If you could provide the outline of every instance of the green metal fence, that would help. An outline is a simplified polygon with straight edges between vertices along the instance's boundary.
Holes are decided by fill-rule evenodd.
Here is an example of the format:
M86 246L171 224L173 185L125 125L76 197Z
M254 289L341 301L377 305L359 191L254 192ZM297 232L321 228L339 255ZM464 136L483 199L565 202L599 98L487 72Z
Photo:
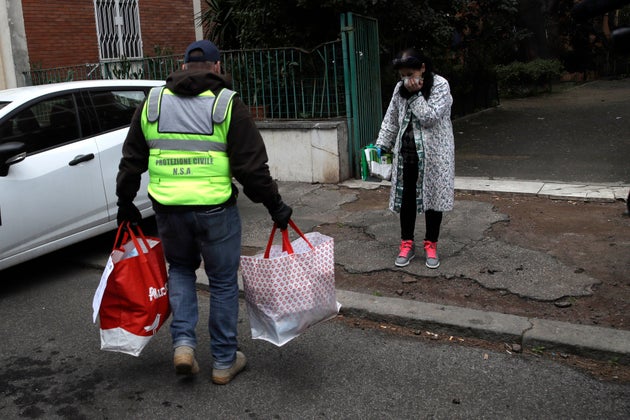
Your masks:
M345 95L342 50L340 41L323 44L311 52L296 48L278 48L262 50L249 50L227 51L222 53L224 71L231 76L234 88L240 95L243 101L252 107L253 112L259 112L258 117L276 119L316 119L341 117L345 115Z
M26 85L36 85L69 81L86 80L119 79L154 79L163 80L171 72L180 67L184 56L161 56L135 60L122 59L117 61L97 63L89 63L80 65L42 69L34 68L24 74Z
M349 13L341 14L341 24L342 42L344 53L346 77L346 89L348 100L346 102L349 134L348 149L350 164L356 177L360 172L360 151L362 147L372 143L376 140L382 119L382 106L380 84L380 67L378 33L378 23L376 19Z
M291 47L260 50L227 50L222 52L222 70L230 80L243 101L250 106L255 117L262 119L314 119L343 117L346 113L342 49L340 40L323 44L311 51ZM112 62L46 69L34 69L25 74L27 82L33 85L76 80L119 79L153 79L164 80L169 73L181 67L183 56L175 56L153 57L140 60L123 60Z

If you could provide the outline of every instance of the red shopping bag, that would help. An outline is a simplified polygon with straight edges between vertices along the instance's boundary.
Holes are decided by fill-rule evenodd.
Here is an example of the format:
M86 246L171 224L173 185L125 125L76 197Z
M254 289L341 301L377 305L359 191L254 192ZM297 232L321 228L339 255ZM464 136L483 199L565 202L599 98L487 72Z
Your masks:
M123 223L119 228L111 254L94 298L94 321L98 310L100 321L101 349L139 356L142 350L171 314L167 291L167 272L161 243L158 238L146 237L139 227ZM123 231L122 240L118 242Z
M316 323L335 317L339 311L340 305L336 300L334 273L334 242L332 238L317 232L310 232L304 235L291 220L289 224L301 237L290 242L288 230L282 231L282 245L272 245L277 226L274 224L265 252L252 256L241 256L241 266L245 296L251 328L252 338L266 340L278 346L282 346Z

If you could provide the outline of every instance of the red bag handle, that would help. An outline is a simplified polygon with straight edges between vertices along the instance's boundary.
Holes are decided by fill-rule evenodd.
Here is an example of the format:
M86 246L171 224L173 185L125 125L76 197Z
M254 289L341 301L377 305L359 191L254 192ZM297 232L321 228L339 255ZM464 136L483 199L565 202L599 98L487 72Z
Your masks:
M289 255L294 253L289 236L288 229L283 229L285 230L281 230L282 236L282 250L287 252ZM272 245L275 233L278 227L276 222L274 223L264 254L264 258L268 259ZM302 232L292 220L289 220L288 224L308 245L312 249L314 248Z
M124 222L119 225L116 236L113 246L113 250L115 250L119 248L119 241L121 233L126 229L126 226L127 222ZM123 238L123 242L125 240L124 236Z
M150 245L146 237L141 229L139 225L133 225L129 222L124 222L119 226L115 240L113 250L118 249L125 244L130 237L133 242L135 247L138 252L138 254L144 261L146 258L138 240L138 235L143 242L147 250L150 250ZM120 235L124 230L124 233L120 242L119 243ZM134 226L137 231L137 236L133 231Z

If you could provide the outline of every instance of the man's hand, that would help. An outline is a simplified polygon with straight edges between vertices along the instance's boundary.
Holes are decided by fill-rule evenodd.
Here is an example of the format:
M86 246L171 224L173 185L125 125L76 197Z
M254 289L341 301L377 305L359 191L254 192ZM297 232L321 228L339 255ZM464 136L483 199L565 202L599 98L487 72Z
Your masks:
M136 206L131 202L126 202L122 203L118 203L117 221L118 227L122 224L127 221L133 224L137 224L142 220L142 216L140 212Z
M274 211L270 211L270 214L273 220L281 230L286 230L288 226L288 223L291 217L292 213L292 208L280 201L279 205Z

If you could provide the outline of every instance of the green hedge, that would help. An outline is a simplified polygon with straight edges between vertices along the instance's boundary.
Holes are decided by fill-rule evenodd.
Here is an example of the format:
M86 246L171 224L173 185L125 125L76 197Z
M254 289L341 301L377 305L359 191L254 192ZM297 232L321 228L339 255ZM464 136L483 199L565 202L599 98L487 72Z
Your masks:
M501 95L506 96L527 96L539 93L541 91L551 92L552 83L559 80L565 68L558 59L537 59L526 63L520 62L515 62L505 65L499 65L495 67Z

